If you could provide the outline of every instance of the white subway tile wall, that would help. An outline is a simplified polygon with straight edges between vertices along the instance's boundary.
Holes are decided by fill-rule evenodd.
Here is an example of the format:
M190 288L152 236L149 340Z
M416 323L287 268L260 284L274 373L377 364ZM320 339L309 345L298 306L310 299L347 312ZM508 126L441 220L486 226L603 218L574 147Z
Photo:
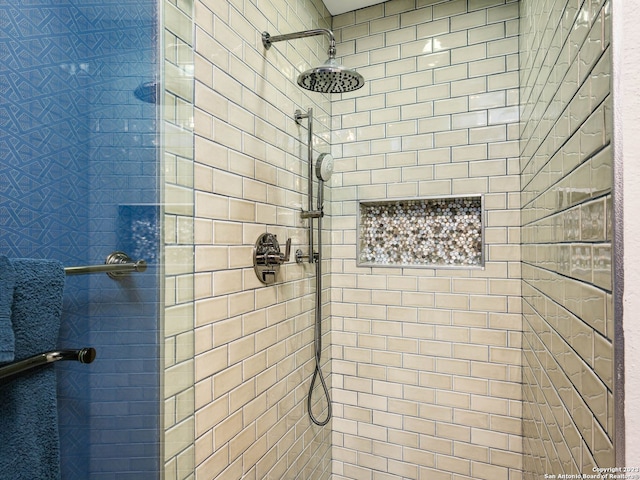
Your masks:
M521 89L522 255L524 334L523 338L524 462L525 478L533 480L548 474L593 474L594 468L614 467L613 444L613 318L611 294L611 215L612 162L611 141L612 118L610 87L611 73L610 2L605 0L569 1L521 0Z
M332 470L334 479L465 479L518 480L522 477L521 330L519 149L518 2L502 0L394 0L333 18L342 63L357 70L368 80L363 89L333 100L332 143L336 172L331 180L332 255L331 268L331 313L332 391L334 403ZM449 269L356 266L358 201L483 194L485 211L485 267Z
M306 92L296 85L297 73L326 61L329 41L323 36L279 42L266 51L260 38L263 31L276 35L316 28L329 28L331 18L321 0L195 0L195 99L194 234L195 252L193 285L195 325L194 348L195 416L190 420L195 431L194 469L189 479L293 479L318 480L330 478L331 430L311 424L306 411L306 395L313 370L313 316L315 281L313 265L290 262L282 266L276 283L266 286L259 281L252 266L253 246L263 232L275 233L282 245L291 237L293 250L307 248L306 221L300 219L300 209L307 204L307 120L298 126L294 119L295 110L313 108L315 155L329 151L330 100L327 95ZM322 367L329 375L328 289L324 296L325 338ZM318 398L316 414L323 419L324 402Z
M611 158L610 45L609 1L394 0L331 18L320 0L168 0L165 6L166 268L165 474L169 479L342 479L517 480L549 474L589 472L595 466L612 466ZM484 194L484 268L452 269L356 266L358 201ZM298 213L306 204L306 124L295 125L293 112L314 108L315 153L332 150L337 167L327 192L324 239L327 277L323 294L323 363L333 400L334 421L326 428L313 427L306 414L305 399L313 366L313 266L286 264L276 285L265 287L256 279L251 262L253 243L265 230L293 240L293 249L306 249L306 225ZM331 97L300 90L295 81L298 72L326 59L327 41L322 37L278 43L265 52L259 36L263 30L278 34L320 27L335 30L340 60L366 77L364 89ZM315 409L324 407L320 393L314 392ZM192 73L196 77L194 92L188 87Z

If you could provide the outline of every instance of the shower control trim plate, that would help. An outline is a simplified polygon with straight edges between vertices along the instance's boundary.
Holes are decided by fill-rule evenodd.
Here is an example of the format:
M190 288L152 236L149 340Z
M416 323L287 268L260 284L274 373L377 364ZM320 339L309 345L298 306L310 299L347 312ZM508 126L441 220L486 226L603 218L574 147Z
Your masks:
M289 261L291 246L291 239L286 240L285 253L281 252L280 246L276 235L269 233L262 233L257 240L253 252L254 271L261 282L268 285L274 283L278 274L281 264Z

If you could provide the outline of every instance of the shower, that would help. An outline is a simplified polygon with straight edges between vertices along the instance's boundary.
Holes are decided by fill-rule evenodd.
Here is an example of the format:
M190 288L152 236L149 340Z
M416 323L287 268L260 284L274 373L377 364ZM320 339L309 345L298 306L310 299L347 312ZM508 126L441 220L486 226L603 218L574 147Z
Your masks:
M280 41L302 38L320 35L327 35L329 39L329 45L328 58L325 63L317 67L307 70L299 75L297 81L298 85L305 89L316 92L323 93L341 93L353 91L361 88L364 84L364 78L358 73L352 70L347 69L339 64L335 59L336 51L334 34L331 30L325 29L314 29L299 32L276 36L272 36L267 32L262 32L262 42L266 50L269 49L273 43Z
M320 367L322 346L321 313L322 279L322 238L321 240L324 193L324 183L328 181L333 171L333 159L330 154L323 153L318 157L315 169L315 174L318 181L317 204L314 211L313 190L313 178L314 174L313 155L313 109L309 108L306 114L297 109L294 116L297 125L306 118L308 122L308 210L301 213L301 217L308 220L308 254L304 255L300 249L296 253L296 262L301 263L306 259L311 264L315 263L316 284L315 301L314 346L315 367L310 386L307 401L309 417L316 425L323 426L329 422L332 415L331 402L328 389ZM320 35L326 35L329 39L328 59L322 65L305 71L298 76L297 82L302 88L319 93L344 93L360 89L364 84L364 78L358 73L341 66L336 60L336 44L333 32L327 29L313 29L272 37L268 32L262 32L262 44L267 51L273 43ZM316 418L312 410L312 394L317 380L320 380L327 403L327 415L322 421ZM314 219L317 219L317 252L315 251L314 232Z
M313 185L314 171L312 141L313 137L313 109L310 108L305 115L300 110L296 110L294 118L296 123L300 125L302 120L306 118L308 122L308 209L301 212L301 219L309 219L308 228L308 254L304 255L301 249L296 250L296 262L300 264L306 259L310 264L315 263L315 270L316 284L314 312L314 349L315 367L308 393L307 402L309 417L316 425L323 426L330 421L332 414L330 395L320 366L322 346L322 330L321 326L322 316L321 307L322 285L322 218L324 214L324 183L329 180L333 171L333 159L331 155L326 153L320 154L315 165L315 174L318 181L318 189L317 202L314 210ZM320 380L327 403L327 414L323 420L319 420L312 411L312 394L317 380ZM314 219L317 219L317 242L314 243ZM317 243L317 251L314 250Z

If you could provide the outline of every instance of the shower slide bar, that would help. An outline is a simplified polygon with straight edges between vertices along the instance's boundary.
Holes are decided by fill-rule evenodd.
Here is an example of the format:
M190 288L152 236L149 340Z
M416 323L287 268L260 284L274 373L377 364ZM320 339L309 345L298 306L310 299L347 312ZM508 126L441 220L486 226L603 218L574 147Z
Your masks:
M300 109L295 110L294 117L297 124L301 126L303 118L308 120L307 131L308 135L307 142L308 172L308 211L301 211L302 219L309 219L308 230L308 247L309 251L308 255L296 252L296 262L301 263L303 258L307 258L309 263L313 264L316 261L314 249L314 230L312 220L314 218L320 218L319 213L313 210L313 146L313 109L310 107L305 115Z
M93 362L96 356L96 349L89 347L78 350L68 350L52 351L40 354L6 365L0 367L0 383L10 380L14 377L24 372L43 365L63 360L77 361L81 363L88 364Z
M101 265L80 266L68 267L64 269L66 275L77 275L95 273L107 273L108 276L115 279L132 272L144 272L147 268L147 264L145 260L134 261L124 252L117 251L112 253L105 259L105 264Z

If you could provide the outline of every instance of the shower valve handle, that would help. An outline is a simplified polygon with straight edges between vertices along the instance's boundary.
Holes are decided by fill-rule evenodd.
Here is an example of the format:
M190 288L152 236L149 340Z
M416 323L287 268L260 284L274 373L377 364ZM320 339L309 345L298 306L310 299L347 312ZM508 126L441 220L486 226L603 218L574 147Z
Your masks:
M280 265L289 261L290 257L291 245L291 239L289 238L286 243L284 253L280 252L279 246L277 250L274 246L274 249L266 255L265 264L268 265Z
M285 252L282 254L276 235L268 233L264 233L257 239L253 254L254 268L255 272L259 280L263 283L270 284L275 282L281 264L289 261L291 248L291 239L289 238L286 243Z
M288 238L285 245L285 252L284 254L280 253L280 263L284 263L289 261L290 259L291 245L291 238Z

